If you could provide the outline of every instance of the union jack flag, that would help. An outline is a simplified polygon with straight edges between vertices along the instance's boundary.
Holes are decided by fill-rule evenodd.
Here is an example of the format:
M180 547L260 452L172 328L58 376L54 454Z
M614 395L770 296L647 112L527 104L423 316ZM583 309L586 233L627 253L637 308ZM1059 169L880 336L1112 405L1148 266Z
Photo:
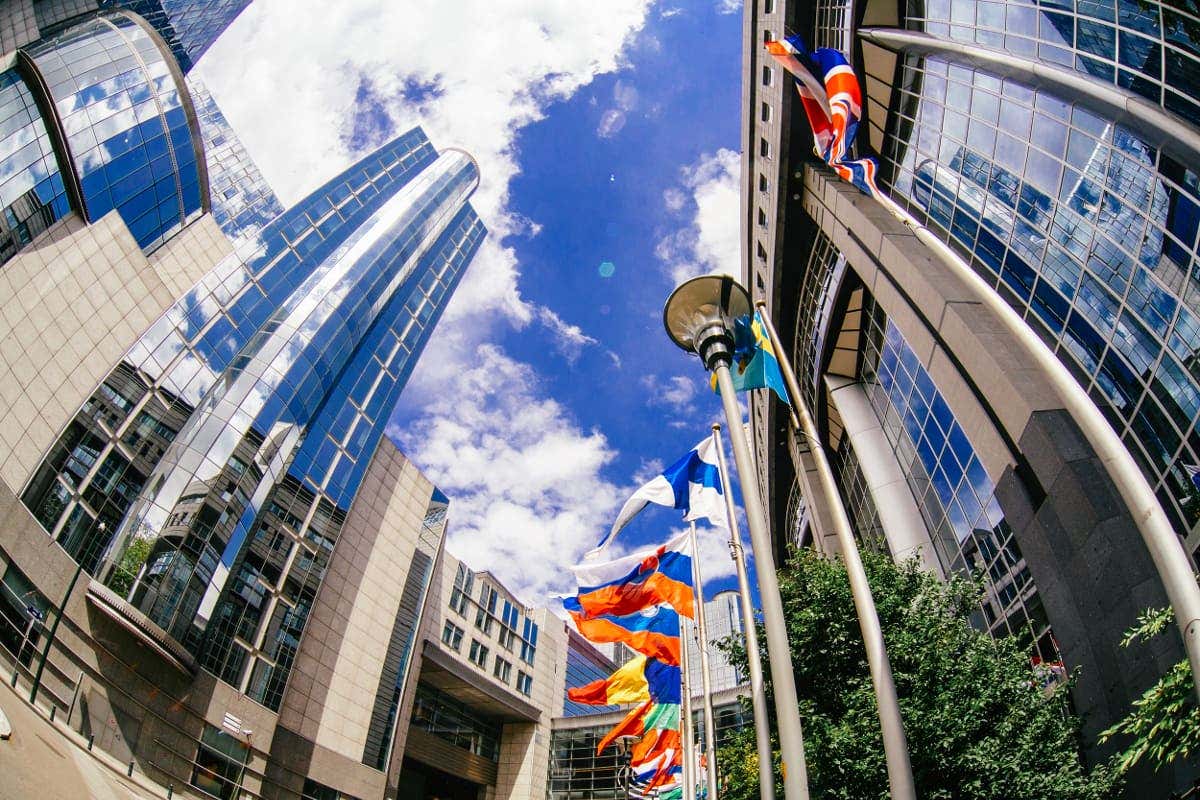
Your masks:
M810 52L799 35L792 35L782 40L766 42L766 49L781 65L797 79L797 89L814 134L816 154L844 179L872 197L879 197L879 191L875 183L877 166L873 158L846 159L854 140L861 113L862 97L859 82L846 57L836 49L822 48Z

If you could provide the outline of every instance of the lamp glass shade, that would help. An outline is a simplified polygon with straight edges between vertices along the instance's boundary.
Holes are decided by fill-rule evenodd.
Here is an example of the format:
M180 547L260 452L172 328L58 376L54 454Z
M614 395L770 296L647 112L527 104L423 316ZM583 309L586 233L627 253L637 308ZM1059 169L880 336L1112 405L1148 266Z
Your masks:
M664 326L673 342L685 351L696 352L696 335L717 323L732 331L734 320L751 312L751 303L747 291L731 277L726 275L706 275L691 279L678 286L669 297L663 311Z

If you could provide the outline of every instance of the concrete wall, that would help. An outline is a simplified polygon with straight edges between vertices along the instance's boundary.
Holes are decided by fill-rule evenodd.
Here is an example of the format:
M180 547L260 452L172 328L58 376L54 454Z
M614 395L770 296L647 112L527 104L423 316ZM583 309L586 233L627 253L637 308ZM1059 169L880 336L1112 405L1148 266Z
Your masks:
M1140 535L1108 474L1044 375L1025 356L1015 340L949 269L926 251L923 245L882 207L824 169L807 168L804 206L838 247L917 354L970 438L996 489L996 496L1029 566L1067 667L1080 670L1073 696L1091 755L1099 760L1116 748L1096 746L1095 736L1129 711L1131 702L1184 654L1175 628L1148 645L1123 648L1120 640L1144 609L1166 605L1166 597Z
M361 763L387 653L388 634L392 631L434 485L385 437L377 448L342 529L302 640L280 711L280 729L288 732L273 745L272 754L287 760L291 768L326 785L359 797L383 796L384 773ZM414 651L418 644L414 630Z
M232 249L208 214L188 227L147 259L115 211L89 226L73 213L49 229L0 268L0 478L18 495L51 444L128 348L179 296Z

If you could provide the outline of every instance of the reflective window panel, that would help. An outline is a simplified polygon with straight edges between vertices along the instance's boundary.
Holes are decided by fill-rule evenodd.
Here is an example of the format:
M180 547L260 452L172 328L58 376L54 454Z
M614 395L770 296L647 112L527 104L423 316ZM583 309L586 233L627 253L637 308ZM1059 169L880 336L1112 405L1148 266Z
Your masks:
M47 228L70 211L62 177L45 127L29 89L13 69L0 73L0 164L4 165L0 173L0 264L5 262Z
M1200 12L1194 3L1116 0L1010 0L1006 2L963 0L907 0L907 27L937 36L976 43L1035 60L1055 63L1128 89L1196 123L1200 123L1200 99L1196 98L1200 80Z
M177 84L158 40L132 17L117 13L87 20L27 49L48 87L80 182L87 218L93 221L116 209L142 249L149 252L202 213L202 187L197 158L200 144L187 119L184 89Z
M1200 493L1192 483L1184 466L1200 464L1200 358L1200 262L1196 252L1200 215L1200 191L1196 172L1139 139L1137 134L1051 94L943 60L909 58L898 86L901 139L889 132L884 157L894 176L892 196L955 248L1029 321L1097 402L1140 465L1178 531L1185 536L1200 519Z

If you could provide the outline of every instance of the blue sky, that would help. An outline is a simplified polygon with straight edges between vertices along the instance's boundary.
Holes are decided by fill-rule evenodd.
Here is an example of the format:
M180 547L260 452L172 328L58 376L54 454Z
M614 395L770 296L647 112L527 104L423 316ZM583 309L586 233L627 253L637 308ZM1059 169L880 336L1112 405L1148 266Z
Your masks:
M703 437L720 412L698 360L674 348L661 327L661 305L680 278L718 270L738 272L741 8L729 0L694 0L684 3L614 0L593 4L528 0L396 4L382 0L344 0L331 6L305 0L256 0L201 62L200 73L286 206L370 148L419 123L438 147L465 146L480 162L484 180L473 201L491 231L400 401L388 433L451 498L450 549L479 569L490 569L529 602L572 588L565 569L599 538L630 491ZM629 548L663 538L682 524L674 510L645 511L618 540ZM710 533L701 548L709 591L732 586L732 568L719 533Z

